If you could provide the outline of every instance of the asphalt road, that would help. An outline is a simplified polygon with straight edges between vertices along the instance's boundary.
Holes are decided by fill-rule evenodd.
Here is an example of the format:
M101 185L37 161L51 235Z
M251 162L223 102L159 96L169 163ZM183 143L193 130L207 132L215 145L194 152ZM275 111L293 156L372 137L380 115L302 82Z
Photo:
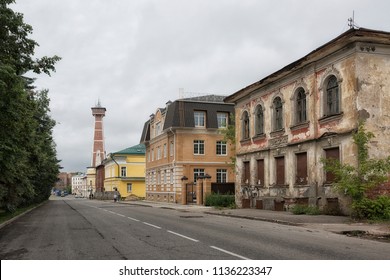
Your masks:
M55 198L16 220L12 223L0 229L0 259L33 260L102 260L124 260L128 259L145 260L167 260L172 259L187 260L230 259L305 260L361 259L365 260L378 259L390 260L390 244L348 237L328 232L266 222L211 215L200 212L183 211L93 200L78 199L69 196L64 198Z

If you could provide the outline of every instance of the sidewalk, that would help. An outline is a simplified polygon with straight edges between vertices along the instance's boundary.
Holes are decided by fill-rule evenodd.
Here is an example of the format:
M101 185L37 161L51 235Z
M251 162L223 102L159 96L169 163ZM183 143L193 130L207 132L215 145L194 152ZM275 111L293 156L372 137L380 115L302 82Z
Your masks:
M148 207L171 209L180 211L201 212L206 214L226 216L240 218L270 222L294 226L299 226L316 230L322 230L335 233L354 235L371 235L386 239L390 241L390 222L376 223L369 223L357 222L346 216L314 215L294 215L293 213L285 211L276 211L262 210L250 208L242 209L217 209L213 207L194 205L184 205L169 203L145 201L122 201L119 203L126 203Z

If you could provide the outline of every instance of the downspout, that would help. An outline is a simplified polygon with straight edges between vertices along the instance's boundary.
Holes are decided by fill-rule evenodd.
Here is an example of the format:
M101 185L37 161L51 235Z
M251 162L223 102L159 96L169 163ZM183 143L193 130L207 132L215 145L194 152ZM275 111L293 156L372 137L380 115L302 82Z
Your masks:
M120 166L117 162L114 157L115 155L116 154L112 154L112 157L111 157L113 161L114 161L118 168L118 173L117 171L118 175L117 173L117 178L120 178L119 173L120 175Z
M172 162L174 172L173 176L174 180L174 203L177 203L176 198L176 170L175 166L176 162L176 135L173 130L171 126L170 128L169 127L170 131L174 136L174 137L173 154L174 158Z

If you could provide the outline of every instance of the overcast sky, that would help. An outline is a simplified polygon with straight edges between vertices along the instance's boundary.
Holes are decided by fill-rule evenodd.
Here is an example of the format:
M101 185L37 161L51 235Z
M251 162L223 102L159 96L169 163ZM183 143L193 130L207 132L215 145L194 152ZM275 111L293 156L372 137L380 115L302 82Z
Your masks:
M23 13L25 22L33 26L33 33L30 37L41 45L36 49L36 57L58 55L62 58L52 76L40 75L36 82L37 89L49 89L52 116L58 123L54 130L54 135L57 146L58 158L62 160L63 171L84 171L91 163L94 119L91 114L91 108L99 101L107 109L104 121L106 152L110 153L138 144L144 123L158 107L164 107L168 100L174 101L179 98L179 89L183 87L186 97L198 94L210 94L229 95L259 80L296 60L348 30L348 18L352 17L354 11L357 26L379 30L390 31L390 1L363 0L359 1L333 0L322 1L304 0L145 0L16 0L16 5L11 6L15 11Z

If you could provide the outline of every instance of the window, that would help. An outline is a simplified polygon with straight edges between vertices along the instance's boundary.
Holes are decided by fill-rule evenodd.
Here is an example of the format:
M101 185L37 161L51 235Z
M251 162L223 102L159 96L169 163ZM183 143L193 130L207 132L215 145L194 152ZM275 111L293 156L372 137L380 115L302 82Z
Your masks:
M307 118L306 107L306 94L303 88L301 87L297 90L296 97L296 122L297 124L301 123L306 122Z
M154 149L152 149L151 152L151 160L154 161Z
M170 172L170 183L173 184L174 182L174 169L171 169Z
M337 146L336 148L326 149L325 151L325 155L326 159L331 159L340 160L339 148ZM335 174L329 171L325 173L325 182L328 183L333 183L335 180Z
M204 155L204 140L194 140L194 154L197 155Z
M218 128L227 128L228 120L228 114L226 113L217 113L217 116Z
M242 139L249 139L250 137L250 122L249 115L247 111L245 111L243 115L242 122Z
M225 169L217 169L216 175L217 179L217 183L226 183L227 181L227 170Z
M283 157L277 157L279 158L275 158L276 168L276 185L284 185L285 183L285 158Z
M308 172L307 171L307 153L298 153L300 154L296 154L296 178L295 183L298 185L306 185L307 183Z
M121 167L121 177L126 177L127 176L126 173L126 167Z
M205 174L204 169L194 169L194 183L196 182L198 177L200 176L204 176Z
M216 144L216 154L219 155L227 155L227 146L226 141L217 141Z
M167 156L167 144L165 143L163 147L163 155L165 159Z
M250 162L248 161L249 162L244 162L243 165L243 175L242 179L244 184L249 184L250 182Z
M159 147L161 146L157 147L157 160L161 159L161 147Z
M260 185L264 185L264 159L261 159L257 160L257 184Z
M282 101L280 97L276 97L273 102L274 118L274 131L281 130L283 129L283 108Z
M170 143L170 156L173 156L174 154L174 143L172 140Z
M195 127L205 127L205 112L195 111L194 114L194 121Z
M264 133L264 120L263 109L261 105L259 105L256 107L255 116L255 131L256 135L260 135Z
M131 193L132 191L132 183L127 183L127 193Z
M326 115L332 115L340 113L339 94L339 85L337 79L333 74L328 80L326 86Z
M161 122L159 122L155 124L155 135L154 135L155 137L161 134L162 131L161 126Z

